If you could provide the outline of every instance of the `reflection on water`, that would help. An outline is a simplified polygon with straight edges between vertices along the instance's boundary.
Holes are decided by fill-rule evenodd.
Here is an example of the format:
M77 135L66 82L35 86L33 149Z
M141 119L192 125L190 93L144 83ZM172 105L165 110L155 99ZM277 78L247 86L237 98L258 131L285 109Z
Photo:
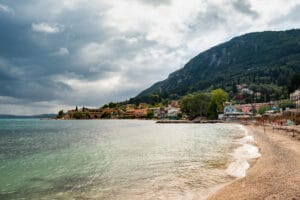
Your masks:
M157 124L152 121L53 121L28 120L0 120L0 199L134 199L150 199L173 198L197 199L211 187L232 179L226 175L225 169L232 160L229 154L237 145L231 141L244 134L238 126L225 124Z

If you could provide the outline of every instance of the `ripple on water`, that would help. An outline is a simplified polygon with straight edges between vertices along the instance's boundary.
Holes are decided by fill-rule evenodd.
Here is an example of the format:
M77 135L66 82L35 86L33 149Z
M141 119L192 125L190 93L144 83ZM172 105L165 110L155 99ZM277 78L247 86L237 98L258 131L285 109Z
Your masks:
M0 199L16 199L20 198L35 199L94 199L171 199L175 197L186 199L199 199L205 191L214 186L232 180L226 172L228 165L235 160L233 149L240 145L236 141L244 137L243 130L236 125L222 124L157 124L152 121L58 121L35 120L7 121L0 121L0 125L4 128L0 130L0 144L0 192Z

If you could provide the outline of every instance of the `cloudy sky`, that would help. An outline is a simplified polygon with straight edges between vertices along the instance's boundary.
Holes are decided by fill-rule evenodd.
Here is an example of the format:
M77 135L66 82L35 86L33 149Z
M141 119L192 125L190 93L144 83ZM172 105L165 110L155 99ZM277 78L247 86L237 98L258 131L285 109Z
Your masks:
M268 30L282 30L300 27L300 0L88 0L0 0L0 114L26 114L55 113L60 109L69 109L76 105L98 107L109 101L122 101L134 96L157 81L167 78L168 74L180 68L190 59L204 50L238 35L249 32Z

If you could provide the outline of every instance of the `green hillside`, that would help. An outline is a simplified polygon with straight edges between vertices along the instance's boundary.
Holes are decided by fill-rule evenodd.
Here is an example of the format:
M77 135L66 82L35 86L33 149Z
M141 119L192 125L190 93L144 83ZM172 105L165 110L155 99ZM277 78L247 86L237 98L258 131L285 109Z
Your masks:
M130 100L130 102L155 102L164 99L176 99L186 94L201 91L206 91L217 88L222 88L228 92L231 99L243 102L257 102L275 100L288 97L288 88L291 78L296 74L300 73L300 30L281 31L272 31L251 33L236 37L225 43L221 44L201 53L192 59L181 69L170 74L166 80L157 83L142 92L136 97ZM239 90L235 85L242 85L243 91Z

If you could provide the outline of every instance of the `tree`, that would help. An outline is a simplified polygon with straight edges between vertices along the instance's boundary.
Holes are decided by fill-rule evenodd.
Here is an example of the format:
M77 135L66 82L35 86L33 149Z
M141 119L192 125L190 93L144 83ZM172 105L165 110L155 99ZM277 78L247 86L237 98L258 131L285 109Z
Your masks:
M295 103L294 103L290 100L284 100L279 103L279 108L282 108L284 110L287 108L295 108L296 107Z
M153 119L154 117L154 113L155 112L152 111L148 112L146 118L149 119Z
M218 119L217 104L215 101L211 101L209 106L208 113L208 117L211 121L212 120Z
M103 109L109 108L109 105L106 104L101 107Z
M237 94L238 92L237 87L238 86L234 85L233 84L232 89L233 94Z
M289 86L289 92L291 93L300 88L300 74L295 74L297 75L294 75L291 79Z
M110 102L108 106L110 107L108 108L116 108L117 106L117 104L116 103Z
M77 111L77 112L74 113L72 117L75 119L82 119L82 113Z
M103 119L110 119L111 117L110 113L106 112L105 112L101 114L100 118Z
M58 113L58 118L63 118L64 114L64 111L62 110L61 109Z
M92 119L91 118L90 112L86 112L85 114L88 119Z
M259 108L258 113L261 115L265 114L265 112L271 110L272 109L271 106L263 106Z
M209 95L204 93L198 93L194 94L190 94L182 98L180 105L182 112L187 115L189 119L193 119L197 117L207 117L208 113L208 110L210 102L211 99Z
M228 99L228 94L222 89L217 89L212 91L212 102L214 102L217 106L217 112L219 113L223 112L224 108L224 101L225 103Z

